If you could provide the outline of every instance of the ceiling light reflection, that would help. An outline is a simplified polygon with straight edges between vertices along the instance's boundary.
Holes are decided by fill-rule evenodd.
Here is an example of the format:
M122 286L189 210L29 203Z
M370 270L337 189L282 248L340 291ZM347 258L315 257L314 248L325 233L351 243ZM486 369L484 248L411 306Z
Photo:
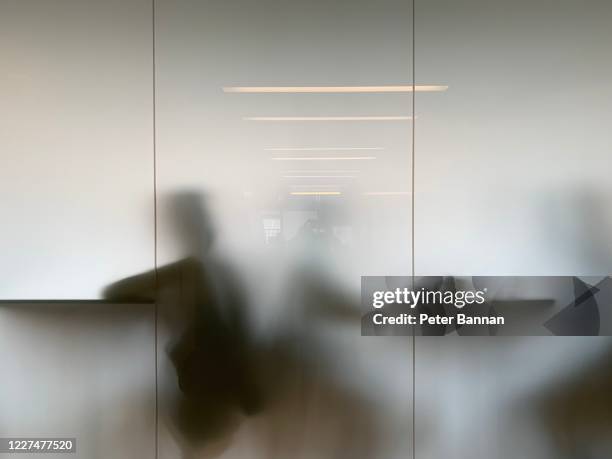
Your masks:
M448 89L448 85L387 85L385 86L253 86L231 87L223 87L223 92L228 93L405 93L418 92L442 92Z
M370 196L382 196L401 195L410 195L411 193L412 192L404 191L376 191L372 192L364 192L363 195Z
M281 172L284 174L357 174L361 172L360 170L307 170L302 169L298 170L285 170Z
M293 191L295 192L290 192L290 195L301 196L334 196L341 195L342 193L338 191Z
M281 177L286 178L355 178L358 176L354 175L284 175Z
M292 117L276 116L274 117L244 117L243 120L248 121L279 121L283 122L306 121L312 121L316 122L321 121L399 121L412 120L412 116L298 116Z
M278 161L331 161L354 160L375 160L378 158L374 156L362 156L360 157L272 157L271 160Z
M265 148L264 151L351 151L374 150L383 150L383 147L288 147L286 148Z

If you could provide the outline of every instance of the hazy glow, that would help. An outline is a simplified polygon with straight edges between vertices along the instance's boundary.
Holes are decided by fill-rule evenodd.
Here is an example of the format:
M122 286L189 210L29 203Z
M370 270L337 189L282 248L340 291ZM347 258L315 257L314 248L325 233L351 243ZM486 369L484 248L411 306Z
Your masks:
M342 185L334 184L298 184L294 185L289 185L293 188L299 189L310 188L338 188Z
M280 116L276 117L246 117L242 120L251 121L389 121L412 120L412 116L321 116L299 117L291 117Z
M374 160L378 157L370 156L364 156L362 157L273 157L270 159L277 161L329 161L352 160Z
M283 178L354 178L357 176L353 175L283 175Z
M337 191L293 191L295 192L290 192L291 195L302 196L332 196L341 195L341 192Z
M383 150L383 147L288 147L286 148L265 148L264 151L347 151L370 150Z
M222 92L229 93L394 93L413 92L413 85L396 85L394 86L277 86L245 87L224 87ZM448 89L448 85L414 85L415 92L442 92Z
M359 173L362 171L358 170L287 170L283 171L284 174L307 173L326 173L354 174Z
M407 191L375 191L373 192L364 192L363 194L367 196L380 196L399 195L410 195L411 193Z

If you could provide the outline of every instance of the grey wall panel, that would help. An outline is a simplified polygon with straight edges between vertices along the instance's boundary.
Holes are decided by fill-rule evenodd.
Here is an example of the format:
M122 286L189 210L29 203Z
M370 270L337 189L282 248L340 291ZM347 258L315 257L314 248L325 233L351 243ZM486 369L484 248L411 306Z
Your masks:
M149 458L153 456L155 441L154 417L155 395L154 314L152 305L90 303L12 304L0 304L0 357L3 367L3 380L0 386L0 437L77 437L77 454L60 454L56 457L99 459L111 457L119 459ZM39 457L39 455L20 454L20 457ZM15 455L0 453L0 457L12 457Z
M612 65L604 57L612 40L609 25L612 15L610 3L596 0L586 2L541 0L513 2L469 0L457 1L434 0L417 3L417 82L440 79L450 86L442 98L417 97L417 195L416 213L417 265L420 274L491 275L606 275L612 270L612 243L608 235L612 220L612 192L609 175L612 159L608 126L612 118L612 93L609 82L612 77Z
M612 268L612 243L609 235L612 222L612 192L608 175L612 165L608 127L612 118L610 81L612 70L609 60L604 58L612 40L609 24L612 17L612 5L602 1L455 1L436 0L416 2L417 82L438 78L450 86L444 96L436 99L417 96L417 152L415 221L416 269L418 275L607 275ZM599 428L607 423L596 407L608 403L606 395L594 388L609 386L609 340L605 338L450 338L417 340L417 457L573 458L583 456L608 458L610 448Z
M0 299L98 298L104 285L128 274L153 267L152 221L152 130L151 3L143 0L117 1L7 1L0 3L0 57L3 69L0 76L0 276Z

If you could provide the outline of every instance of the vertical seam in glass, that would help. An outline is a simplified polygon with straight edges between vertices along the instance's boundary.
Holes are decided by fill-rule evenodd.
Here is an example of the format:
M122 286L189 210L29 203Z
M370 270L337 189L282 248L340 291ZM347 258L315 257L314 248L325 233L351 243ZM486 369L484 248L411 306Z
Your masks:
M414 290L415 278L415 123L416 119L415 114L415 105L416 93L415 88L416 84L415 77L416 76L415 65L416 58L415 53L415 41L416 35L415 31L416 23L415 17L416 7L416 0L412 0L412 113L411 126L412 130L411 135L411 263L412 287ZM416 328L413 326L412 349L412 458L416 459Z
M155 360L154 364L155 378L154 421L154 458L158 459L158 426L159 422L158 403L158 310L159 297L158 260L158 250L157 185L157 159L156 136L156 27L155 0L151 0L151 13L152 21L151 25L152 51L152 139L153 181L153 250L154 272L154 356Z

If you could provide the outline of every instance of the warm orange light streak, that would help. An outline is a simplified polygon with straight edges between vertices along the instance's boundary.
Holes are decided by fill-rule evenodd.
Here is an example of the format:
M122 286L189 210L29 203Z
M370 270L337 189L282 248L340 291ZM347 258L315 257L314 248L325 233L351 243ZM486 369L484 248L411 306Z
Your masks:
M382 196L401 195L410 195L411 193L407 191L376 191L374 192L364 192L363 194L367 196Z
M307 121L312 121L316 122L325 121L399 121L412 120L412 116L293 116L289 117L281 116L267 117L244 117L243 120L248 121L277 121L284 122Z
M341 192L337 191L293 191L295 192L290 192L291 195L300 196L334 196L341 195Z
M282 93L410 93L414 90L412 85L388 85L384 86L253 86L231 87L222 87L224 93L244 93L259 94ZM448 85L414 85L415 92L442 92L448 89Z
M265 148L264 151L333 151L351 151L374 150L383 150L383 147L284 147L282 148L277 147L273 148Z
M286 178L355 178L358 176L352 175L284 175L281 177Z
M354 160L375 160L378 158L374 156L362 156L360 157L272 157L271 160L278 161L331 161Z

